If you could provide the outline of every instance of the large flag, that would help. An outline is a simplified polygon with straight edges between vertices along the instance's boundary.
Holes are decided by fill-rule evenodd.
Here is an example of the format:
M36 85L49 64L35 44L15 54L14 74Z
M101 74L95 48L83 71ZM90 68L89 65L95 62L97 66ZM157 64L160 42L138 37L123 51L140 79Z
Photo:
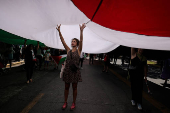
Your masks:
M71 49L71 39L75 37L79 39L80 35L79 24L83 23L87 23L87 27L84 29L83 52L92 53L102 53L110 51L121 45L132 47L151 49L164 50L170 50L170 16L169 14L170 10L169 6L170 2L169 0L128 0L126 1L118 0L66 0L23 0L0 0L0 28L11 33L28 39L35 40L42 42L47 46L60 49L64 49L57 31L55 28L57 24L61 24L61 31L66 42Z

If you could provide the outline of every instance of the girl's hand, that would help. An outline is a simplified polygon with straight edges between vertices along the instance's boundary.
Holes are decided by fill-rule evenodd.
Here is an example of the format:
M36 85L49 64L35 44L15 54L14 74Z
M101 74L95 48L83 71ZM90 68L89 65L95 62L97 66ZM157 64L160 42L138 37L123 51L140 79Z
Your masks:
M84 22L84 24L81 25L83 26L79 25L80 27L80 31L83 31L86 26Z
M61 24L59 26L58 24L56 28L59 32L60 30L60 28Z

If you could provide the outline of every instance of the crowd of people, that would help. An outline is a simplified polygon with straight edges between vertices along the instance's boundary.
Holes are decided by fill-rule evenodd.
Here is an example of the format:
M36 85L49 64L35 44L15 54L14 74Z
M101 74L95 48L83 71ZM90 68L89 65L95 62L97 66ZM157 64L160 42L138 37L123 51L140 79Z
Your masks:
M25 64L23 69L26 71L27 81L27 83L32 82L32 76L34 69L41 70L48 70L48 66L50 61L52 61L51 64L54 65L54 69L57 69L58 67L58 66L54 61L51 56L58 56L64 54L66 54L67 53L63 50L56 49L47 47L46 46L42 47L38 44L40 43L38 41L36 46L35 46L31 44L30 45L26 45L27 40L26 39L23 45L14 45L1 42L0 43L0 72L4 73L2 72L5 70L7 70L7 64L9 63L9 68L8 70L11 70L12 64L13 63L17 61L24 60ZM42 66L44 63L44 69Z
M35 46L35 47L31 44L26 47L24 43L24 45L25 49L23 53L24 53L25 66L26 73L27 77L27 83L33 82L32 81L32 77L34 69L34 68L40 70L40 71L43 70L48 70L49 63L52 62L53 62L54 68L54 70L58 68L58 66L52 58L52 56L58 56L62 54L65 54L65 52L66 51L57 49L46 47L41 47L39 44L39 42L37 42L37 46ZM42 66L44 63L44 69ZM26 44L26 41L25 42Z
M3 67L6 67L9 62L10 66L10 70L12 65L12 60L14 59L16 61L20 61L20 50L21 50L19 46L20 45L5 44L7 43L0 42L0 62L2 66L3 64Z

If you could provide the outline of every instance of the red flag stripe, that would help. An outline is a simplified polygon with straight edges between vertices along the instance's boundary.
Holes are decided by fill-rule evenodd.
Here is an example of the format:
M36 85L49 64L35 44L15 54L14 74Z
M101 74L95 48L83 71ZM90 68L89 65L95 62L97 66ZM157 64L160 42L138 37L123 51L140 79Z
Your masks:
M63 56L51 56L55 62L55 63L59 64L59 62L62 57Z
M169 16L170 8L169 6L170 2L169 0L103 0L103 1L94 18L93 17L93 21L105 27L116 30L125 32L141 34L146 35L155 36L159 36L170 37L170 14ZM101 0L72 0L75 5L89 18L91 19L97 8Z

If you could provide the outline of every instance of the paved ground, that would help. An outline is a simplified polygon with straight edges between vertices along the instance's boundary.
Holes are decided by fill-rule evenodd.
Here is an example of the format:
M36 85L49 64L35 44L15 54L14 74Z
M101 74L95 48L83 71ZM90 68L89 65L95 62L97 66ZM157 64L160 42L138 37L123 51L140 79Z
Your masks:
M14 67L11 71L4 75L0 76L0 113L18 113L20 112L25 113L29 112L30 113L53 113L70 112L69 108L72 102L72 90L70 87L70 92L68 102L69 107L64 111L60 110L63 104L64 98L64 83L59 77L59 70L52 70L54 66L50 66L49 71L35 71L33 79L33 83L26 84L26 78L25 73L22 67ZM83 113L141 113L137 109L137 107L132 107L130 102L131 98L131 94L130 87L117 76L113 71L123 76L121 77L126 77L127 73L125 70L123 70L117 66L111 66L111 70L108 74L102 72L103 66L100 62L96 61L95 60L94 65L89 65L87 60L86 60L83 67L82 74L83 82L79 83L78 87L77 108L72 112ZM143 112L148 113L157 113L161 112L160 108L154 106L153 101L143 98ZM157 101L162 103L166 107L170 107L168 105L169 100L165 100L161 102L161 99L158 99L159 95L155 97L151 95L152 97L157 99ZM156 92L162 91L161 87L152 94L158 94ZM154 83L153 88L157 87ZM168 88L165 92L169 92ZM148 94L145 94L146 98ZM152 85L149 83L151 88ZM146 91L146 88L143 90Z

